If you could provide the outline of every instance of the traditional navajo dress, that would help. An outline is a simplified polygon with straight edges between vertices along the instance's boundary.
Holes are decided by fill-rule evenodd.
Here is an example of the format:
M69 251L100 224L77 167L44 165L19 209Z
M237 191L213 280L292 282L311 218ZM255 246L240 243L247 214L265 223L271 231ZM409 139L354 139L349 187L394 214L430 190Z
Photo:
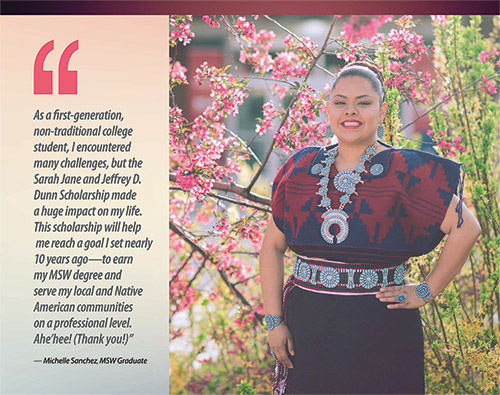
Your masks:
M453 195L460 186L460 198L464 183L460 179L460 164L432 154L416 150L389 148L375 155L366 165L366 170L348 205L343 209L348 215L349 234L343 242L330 244L323 239L320 230L325 209L319 206L318 184L319 176L311 168L323 162L330 147L308 147L297 152L282 166L274 180L272 198L272 214L277 227L284 233L289 248L297 254L293 273L285 286L283 294L284 318L293 336L295 346L294 369L288 369L277 362L274 389L276 393L329 394L424 393L423 346L422 328L418 309L387 309L387 304L376 299L374 295L380 287L402 284L405 276L406 262L410 257L426 254L435 248L445 234L439 229ZM332 164L328 188L333 208L338 207L341 194L332 184L338 169ZM330 228L332 235L339 230L336 224Z

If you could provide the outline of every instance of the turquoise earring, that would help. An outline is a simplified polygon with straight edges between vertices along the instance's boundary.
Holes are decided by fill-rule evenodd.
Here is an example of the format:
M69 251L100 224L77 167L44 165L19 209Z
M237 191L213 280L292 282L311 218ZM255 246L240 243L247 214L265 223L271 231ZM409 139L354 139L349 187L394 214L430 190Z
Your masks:
M382 139L383 138L385 133L385 129L383 124L382 124L378 126L377 131L377 135L379 139Z
M327 139L329 139L333 138L334 134L330 126L331 125L327 125L325 132L325 138Z

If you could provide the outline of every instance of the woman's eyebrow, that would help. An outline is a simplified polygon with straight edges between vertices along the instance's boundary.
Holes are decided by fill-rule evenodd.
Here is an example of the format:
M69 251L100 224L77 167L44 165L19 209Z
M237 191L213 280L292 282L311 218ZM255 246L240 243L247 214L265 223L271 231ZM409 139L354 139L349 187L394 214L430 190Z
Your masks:
M367 94L365 94L363 95L358 96L354 99L359 99L364 97L368 97L371 98L371 96ZM337 97L337 96L342 98L346 98L348 97L340 94L337 94L332 97Z

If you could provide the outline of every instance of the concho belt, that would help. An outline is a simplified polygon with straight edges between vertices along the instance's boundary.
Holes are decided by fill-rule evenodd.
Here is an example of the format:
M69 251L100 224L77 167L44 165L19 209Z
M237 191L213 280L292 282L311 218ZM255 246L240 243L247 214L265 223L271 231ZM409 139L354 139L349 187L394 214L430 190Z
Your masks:
M381 268L374 267L368 264L353 264L308 257L297 255L294 262L293 273L295 283L298 287L320 293L324 293L344 295L364 295L375 294L379 291L380 287L384 287L403 284L406 274L407 266L406 262L399 265L389 267Z

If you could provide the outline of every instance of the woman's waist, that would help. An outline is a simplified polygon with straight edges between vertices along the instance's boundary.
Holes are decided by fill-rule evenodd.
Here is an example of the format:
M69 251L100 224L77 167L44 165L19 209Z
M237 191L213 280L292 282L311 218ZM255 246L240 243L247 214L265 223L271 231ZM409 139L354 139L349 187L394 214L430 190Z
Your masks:
M381 287L384 287L403 284L406 273L407 266L406 262L386 267L365 263L349 263L318 258L309 257L302 255L297 255L294 262L293 273L293 280L295 284L301 288L315 292L348 295L359 295L376 294Z
M346 245L327 245L329 246L297 243L291 243L287 241L288 247L296 254L300 256L309 257L313 259L321 259L331 261L336 261L348 263L354 266L364 265L368 268L379 268L396 266L408 260L410 257L418 255L415 251L393 248L385 248L379 245L375 246L362 246L358 245L354 246Z

